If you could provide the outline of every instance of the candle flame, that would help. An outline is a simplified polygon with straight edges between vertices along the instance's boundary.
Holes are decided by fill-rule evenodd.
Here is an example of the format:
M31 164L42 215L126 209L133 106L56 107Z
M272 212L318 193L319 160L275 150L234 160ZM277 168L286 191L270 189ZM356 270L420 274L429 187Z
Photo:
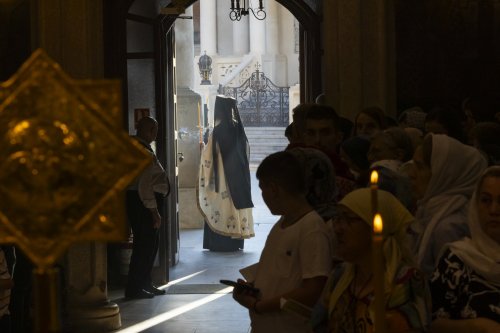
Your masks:
M376 185L378 182L378 172L375 170L373 170L371 174L371 184L372 184Z
M375 234L382 234L383 228L383 223L381 215L378 213L377 213L374 218L373 223L373 229Z

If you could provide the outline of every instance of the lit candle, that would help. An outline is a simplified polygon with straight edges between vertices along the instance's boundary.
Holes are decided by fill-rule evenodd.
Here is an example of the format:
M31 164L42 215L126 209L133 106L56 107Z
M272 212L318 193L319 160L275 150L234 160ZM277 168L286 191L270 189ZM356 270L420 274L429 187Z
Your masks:
M374 329L374 333L383 333L387 332L387 325L385 315L385 291L384 284L385 266L383 254L383 221L380 214L376 212L373 222L372 252L373 258L374 293L374 310L375 308Z
M373 217L378 211L378 197L377 193L378 187L378 172L374 169L371 174L370 181L371 197L372 211Z

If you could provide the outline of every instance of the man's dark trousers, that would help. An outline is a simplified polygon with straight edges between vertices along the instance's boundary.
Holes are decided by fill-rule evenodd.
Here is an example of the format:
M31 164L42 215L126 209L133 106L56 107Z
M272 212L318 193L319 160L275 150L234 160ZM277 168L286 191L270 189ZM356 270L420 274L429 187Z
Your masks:
M126 294L133 294L141 291L142 289L150 287L152 284L151 273L156 255L158 250L159 240L159 229L153 228L153 219L150 210L144 206L139 196L138 191L127 191L126 201L127 209L127 215L133 234L133 246L129 269L128 278L126 289ZM158 210L163 218L163 197L160 193L155 193Z

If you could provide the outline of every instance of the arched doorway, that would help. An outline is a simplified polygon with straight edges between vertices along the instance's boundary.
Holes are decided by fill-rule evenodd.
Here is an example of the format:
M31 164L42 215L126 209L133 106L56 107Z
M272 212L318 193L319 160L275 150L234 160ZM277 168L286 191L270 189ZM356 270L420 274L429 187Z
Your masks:
M148 108L157 119L160 126L157 141L157 154L162 164L167 166L173 190L178 188L177 175L177 167L178 159L176 137L176 108L175 97L176 93L175 46L175 32L172 28L178 15L160 15L154 1L132 0L124 1L115 0L104 3L105 73L107 77L120 78L123 83L123 102L124 110L123 119L124 126L132 135L133 131L133 116L135 109ZM320 30L320 17L302 0L276 0L294 16L300 24L299 68L300 76L300 90L301 102L311 101L322 92ZM160 245L160 266L155 269L156 279L165 282L169 281L169 267L177 262L179 251L178 193L174 190L170 195L167 206L169 224L162 232L162 241ZM198 0L186 1L186 6L190 6ZM148 98L143 98L146 94Z
M311 102L322 92L320 36L320 18L305 2L298 0L275 0L287 9L300 23L299 69L300 75L300 90L301 102ZM175 78L177 73L173 59L175 55L175 32L173 27L178 15L165 15L160 17L160 49L162 53L160 57L162 80L162 89L165 93L164 104L160 106L162 110L161 114L165 116L165 127L172 134L175 130L177 107L174 96L176 92ZM172 251L170 258L171 262L175 264L178 260L179 240L178 236L179 228L177 219L177 225L170 235L177 238L170 238ZM177 163L176 138L172 137L165 137L167 148L173 154L167 155L171 163ZM193 5L197 0L192 0L185 3L186 8ZM178 211L175 216L178 220ZM174 6L171 4L166 8Z

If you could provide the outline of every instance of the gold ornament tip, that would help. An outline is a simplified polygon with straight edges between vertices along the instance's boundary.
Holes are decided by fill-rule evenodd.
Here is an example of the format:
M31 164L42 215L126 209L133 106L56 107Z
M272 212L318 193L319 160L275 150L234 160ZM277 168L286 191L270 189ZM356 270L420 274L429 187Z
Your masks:
M0 243L14 243L39 267L50 267L74 242L95 241L116 241L125 239L126 224L124 190L152 161L151 155L122 128L121 83L115 80L77 80L70 77L44 50L38 49L31 56L9 80L0 83L0 161L0 198Z

